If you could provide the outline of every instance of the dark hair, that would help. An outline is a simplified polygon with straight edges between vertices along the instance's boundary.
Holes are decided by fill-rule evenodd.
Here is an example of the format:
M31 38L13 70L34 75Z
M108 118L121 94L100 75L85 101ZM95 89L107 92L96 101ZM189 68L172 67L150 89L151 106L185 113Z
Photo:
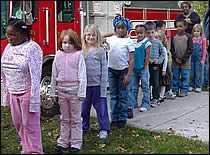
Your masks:
M152 30L156 29L156 24L154 22L150 21L149 21L145 23L146 30Z
M17 18L12 16L13 17L9 18L8 22L8 26L13 26L14 27L16 31L20 32L20 33L25 35L29 38L27 39L30 39L30 29L23 20Z
M145 25L139 24L135 26L135 30L136 29L139 27L141 27L145 29L146 31L146 29Z
M176 29L177 25L176 27L177 22L183 22L184 25L186 25L186 22L184 17L180 16L177 18L176 19L174 23Z
M162 20L157 20L159 21L155 21L156 27L156 29L159 28L163 27L163 25L166 25L166 22Z

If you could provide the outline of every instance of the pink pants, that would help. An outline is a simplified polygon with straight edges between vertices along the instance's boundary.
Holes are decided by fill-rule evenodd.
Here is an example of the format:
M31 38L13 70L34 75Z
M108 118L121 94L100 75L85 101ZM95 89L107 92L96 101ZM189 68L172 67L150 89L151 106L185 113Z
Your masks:
M61 146L65 148L68 148L69 146L80 149L82 144L82 128L81 109L81 102L78 97L74 95L70 95L66 93L60 92L58 92L58 102L60 106L60 113L61 111L60 120L61 120L60 125L60 135L57 141L57 145Z
M20 138L21 139L22 153L27 154L43 154L43 150L41 141L41 137L40 118L40 112L29 112L30 94L30 92L27 92L27 93L15 95L16 94L10 94L10 106L13 123Z

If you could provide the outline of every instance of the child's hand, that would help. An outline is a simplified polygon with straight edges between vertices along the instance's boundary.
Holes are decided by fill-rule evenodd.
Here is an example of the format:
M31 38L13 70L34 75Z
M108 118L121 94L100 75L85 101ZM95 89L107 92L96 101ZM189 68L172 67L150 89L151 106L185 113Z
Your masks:
M126 75L123 80L123 84L126 86L128 86L129 82L129 77L130 76Z
M180 59L178 58L175 59L177 63L181 64L182 63Z
M158 64L158 59L154 59L153 63L156 64Z
M166 75L166 71L162 71L162 76L165 76Z

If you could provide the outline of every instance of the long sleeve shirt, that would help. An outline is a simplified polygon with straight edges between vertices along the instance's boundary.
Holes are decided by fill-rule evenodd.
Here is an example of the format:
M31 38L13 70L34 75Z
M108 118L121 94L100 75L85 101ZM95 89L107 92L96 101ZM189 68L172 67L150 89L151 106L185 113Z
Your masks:
M168 62L168 53L166 47L164 47L164 53L165 59L164 59L162 71L166 71Z
M89 51L84 53L85 60L87 73L87 86L100 86L100 91L101 97L106 97L107 95L107 91L108 73L108 69L107 65L106 52L104 48L100 47L100 48L89 49Z
M82 56L82 51L70 52L66 52L58 50L56 54L53 62L52 71L51 83L50 96L57 96L56 91L60 91L75 95L79 97L86 97L87 75L86 77L86 67L83 55Z
M181 35L175 35L173 39L172 37L171 43L171 47L172 61L173 66L181 66L187 69L190 69L190 59L192 52L192 48L193 44L191 35L187 33L184 33L184 34L180 36ZM179 65L176 61L176 58L180 59L182 63L180 64Z
M156 63L161 64L165 58L164 50L163 45L160 40L156 39L151 39L149 40L152 44L152 46L150 54L150 64L153 64L155 59L158 60L158 62Z
M40 84L42 68L42 64L43 52L39 45L35 42L31 40L16 46L11 46L9 43L6 47L3 53L1 60L1 76L4 87L5 93L18 94L27 93L25 92L30 91L30 102L29 111L32 112L39 112L40 110Z

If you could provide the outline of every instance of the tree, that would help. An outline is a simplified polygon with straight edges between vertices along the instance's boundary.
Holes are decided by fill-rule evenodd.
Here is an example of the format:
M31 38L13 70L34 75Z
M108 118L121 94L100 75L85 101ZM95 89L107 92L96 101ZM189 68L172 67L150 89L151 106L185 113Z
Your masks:
M209 7L208 2L209 1L191 1L192 6L194 10L198 13L202 21L203 21L205 12L206 12Z

